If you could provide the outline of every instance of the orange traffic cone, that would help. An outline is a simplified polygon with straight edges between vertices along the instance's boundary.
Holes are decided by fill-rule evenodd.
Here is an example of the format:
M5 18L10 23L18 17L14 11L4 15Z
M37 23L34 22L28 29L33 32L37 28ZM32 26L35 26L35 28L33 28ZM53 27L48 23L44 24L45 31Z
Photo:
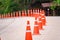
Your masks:
M39 15L37 11L38 10L33 10L33 15L36 19Z
M2 19L2 15L1 13L1 17Z
M39 15L41 15L41 10L42 12L41 8L39 11Z
M43 16L45 16L45 11L43 9L41 12L42 17Z
M4 13L4 18L6 18L6 15Z
M37 9L37 13L39 13L39 9Z
M33 13L31 8L30 13L32 18L33 17Z
M32 11L28 10L28 16L31 16L31 12Z
M19 11L19 16L21 16L21 11Z
M46 24L46 20L45 16L42 16L42 25L45 26Z
M16 13L16 17L20 16L19 15L18 10Z
M46 25L46 19L44 10L41 10L40 16L41 15L43 27L44 26Z
M3 13L3 17L4 19L4 15Z
M27 16L26 9L24 12L25 16Z
M0 13L0 17L1 19L1 15Z
M13 17L15 17L15 12L13 12Z
M22 10L22 17L26 16L25 15L25 12Z
M10 18L10 13L9 14L8 12L7 17Z
M42 19L40 15L38 18L38 23L40 31L41 30L43 30L43 28Z
M3 14L2 13L1 18L3 18Z
M34 16L36 11L33 9L33 18Z
M39 33L38 23L36 19L34 24L34 31L33 32L34 35L39 35L40 33ZM36 18L37 19L37 18Z
M8 18L8 14L6 14L6 18Z
M12 12L10 16L13 17L13 13Z
M0 16L2 19L2 13Z
M32 40L32 35L30 27L30 23L31 22L27 21L26 33L25 40Z

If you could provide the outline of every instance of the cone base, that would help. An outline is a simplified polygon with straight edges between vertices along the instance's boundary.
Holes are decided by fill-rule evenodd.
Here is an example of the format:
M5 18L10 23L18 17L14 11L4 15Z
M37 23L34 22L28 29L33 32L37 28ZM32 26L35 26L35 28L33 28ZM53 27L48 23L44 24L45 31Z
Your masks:
M31 32L26 32L26 36L25 40L32 40L32 36Z
M40 34L32 34L35 35L42 35Z

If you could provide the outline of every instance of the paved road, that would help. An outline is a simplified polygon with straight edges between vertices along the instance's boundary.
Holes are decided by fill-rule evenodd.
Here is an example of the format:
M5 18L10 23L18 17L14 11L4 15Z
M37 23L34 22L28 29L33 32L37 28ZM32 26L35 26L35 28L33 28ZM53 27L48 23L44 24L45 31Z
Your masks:
M5 19L0 19L0 36L2 40L25 40L25 35L26 29L25 31L26 27L26 24L27 20L31 20L30 21L31 25L30 23L31 26L31 31L33 34L34 24L34 18L28 17L22 18L24 17L21 18L20 16L19 18L15 18ZM48 25L44 26L44 30L41 30L41 35L33 35L33 40L60 40L60 17L53 17L49 16L51 17L46 17L47 21L46 25L47 24ZM28 18L29 18L30 19L28 19Z

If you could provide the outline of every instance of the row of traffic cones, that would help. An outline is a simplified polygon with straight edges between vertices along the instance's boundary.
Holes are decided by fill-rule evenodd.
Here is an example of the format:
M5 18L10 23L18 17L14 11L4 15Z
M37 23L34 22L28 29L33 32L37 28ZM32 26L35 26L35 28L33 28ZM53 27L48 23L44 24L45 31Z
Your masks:
M30 22L28 20L27 22L26 31L25 40L33 40L31 30L30 26ZM35 29L34 27L34 33L33 31L34 35L38 35L39 29L38 30L38 25L37 23L36 25L37 21L35 21L35 27L34 25Z
M27 22L26 31L25 40L33 40L31 30L30 26L30 22L28 20ZM39 31L38 25L36 20L35 22L34 30L33 34L35 35L38 35Z
M43 30L44 30L43 26L46 26L46 19L44 10L41 12L40 12L38 17L35 17L34 28L34 33L35 35L39 35L41 33L38 31Z
M45 15L44 10L41 12L40 13L36 12L37 10L33 10L35 11L34 14L32 14L28 11L28 16L32 16L33 15L34 18L35 16L34 26L33 35L40 35L40 34L39 30L43 30L43 26L47 25L46 24L46 19ZM30 25L30 21L28 19L27 23L26 30L25 40L33 40L31 30ZM17 11L15 15L15 12L13 16L11 12L11 16L9 13L6 15L4 13L4 17L3 15L0 15L0 17L4 18L5 16L5 18L12 17L17 17L21 15L19 12L19 15ZM26 12L23 11L22 14L23 12L22 16L26 16L25 12L26 14ZM39 11L40 10L38 10L38 11ZM1 37L0 39L1 40Z
M42 22L42 26L45 26L46 24L46 18L44 10L41 10L43 11L39 14L40 16L39 17Z
M34 16L35 17L34 26L33 35L40 35L40 32L38 31L43 30L43 26L47 25L46 24L46 19L44 9L43 11L39 13L39 15L35 13ZM30 25L29 21L27 21L27 25L28 25L26 29L27 30L26 35L26 36L25 40L33 40L32 37L31 28L30 30Z
M0 13L0 18L7 18L16 17L20 17L18 16L23 17L27 16L30 17L38 17L41 10L37 9L36 10L32 9L34 10L26 10L28 11L24 10L26 11L22 10L24 11L19 11L11 13L1 14Z

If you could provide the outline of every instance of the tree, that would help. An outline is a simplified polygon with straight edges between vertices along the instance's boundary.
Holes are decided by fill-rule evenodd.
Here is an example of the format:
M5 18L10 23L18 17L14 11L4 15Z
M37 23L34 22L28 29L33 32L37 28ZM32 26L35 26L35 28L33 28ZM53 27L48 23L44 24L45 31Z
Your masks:
M2 0L1 2L0 0L1 4L0 7L2 12L0 13L6 13L10 11L10 8L9 8L12 2L12 0Z
M60 6L60 0L55 0L52 2L52 6L51 4L50 9L54 10L53 11L53 16L55 16L55 11L54 11L56 7L56 6Z
M15 11L21 10L24 9L22 10L27 9L28 9L29 2L27 1L29 0L0 0L0 12L1 14L4 13L2 14Z

